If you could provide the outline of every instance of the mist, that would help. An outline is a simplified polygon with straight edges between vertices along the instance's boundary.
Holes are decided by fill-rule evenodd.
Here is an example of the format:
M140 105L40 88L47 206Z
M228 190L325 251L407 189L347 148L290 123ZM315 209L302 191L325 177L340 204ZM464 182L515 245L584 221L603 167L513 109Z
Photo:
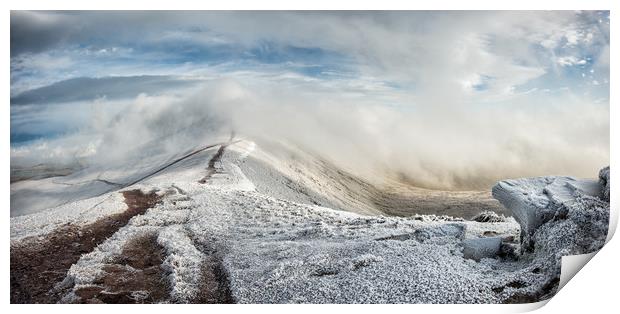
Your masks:
M91 111L92 120L81 132L46 143L53 146L31 145L33 152L39 147L38 159L58 160L63 157L70 161L77 157L85 157L91 163L121 162L131 154L140 153L140 148L155 141L163 153L176 153L228 135L232 130L241 138L287 142L320 156L355 174L377 183L392 179L403 180L417 186L442 189L482 189L501 178L555 174L565 174L587 177L609 161L609 112L607 107L568 97L561 100L539 99L527 104L508 104L493 107L480 106L476 109L458 110L458 103L447 106L421 106L415 109L383 106L365 97L343 96L336 92L319 95L308 89L283 88L280 84L255 83L254 87L231 79L208 82L185 97L178 98L162 96L152 97L141 95L108 115L101 111ZM29 145L12 151L16 161L19 153ZM105 102L98 102L98 107L106 107Z
M421 187L440 189L486 189L499 179L559 174L588 177L609 163L609 65L608 16L595 12L435 12L363 13L231 12L120 14L90 12L82 14L27 12L12 13L12 36L22 38L12 50L11 129L61 135L11 146L11 165L60 164L113 165L152 152L144 147L157 147L157 153L176 153L228 137L232 131L238 137L257 141L280 141L295 145L378 185L395 180ZM168 47L181 39L187 46L209 48L209 60L153 61L153 55L163 58L179 53ZM45 14L55 18L44 20L56 26L43 29L66 34L58 40L35 45L22 37L41 32L36 24L19 28L33 19L40 22ZM64 52L74 61L31 75L28 61L58 56ZM99 39L88 46L89 51L102 52L94 57L72 52L73 43L82 43L88 36L73 29L67 21L84 23L83 31ZM101 35L100 28L112 22L135 25L116 40ZM80 77L106 77L62 84L67 69L83 68L88 65ZM160 75L166 79L147 86L142 78L134 83L127 78ZM55 91L54 86L63 86L62 96L54 103L42 92ZM147 31L139 48L133 45L136 29ZM97 66L98 59L110 62L107 69ZM214 54L224 47L229 59ZM186 29L204 22L204 29ZM154 47L164 46L166 51L153 51Z

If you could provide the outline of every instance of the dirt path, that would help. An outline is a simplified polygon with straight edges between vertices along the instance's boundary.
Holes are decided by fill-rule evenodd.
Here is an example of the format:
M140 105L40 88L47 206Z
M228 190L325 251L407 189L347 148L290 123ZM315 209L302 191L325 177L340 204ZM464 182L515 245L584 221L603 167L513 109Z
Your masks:
M154 191L146 194L138 190L122 191L127 208L124 212L104 218L85 226L68 224L43 237L26 239L12 246L10 254L11 259L10 266L11 303L57 303L73 287L60 287L59 283L64 280L68 271L73 264L77 263L81 256L90 252L128 223L132 217L142 214L163 200ZM76 299L70 301L77 303L153 303L169 301L170 285L162 267L166 252L157 242L157 233L142 237L130 240L123 248L120 259L104 266L102 275L94 285L75 290ZM202 268L202 282L199 295L191 303L233 303L225 271L215 252L209 252ZM206 146L191 152L171 162L135 181L127 184L121 184L98 179L105 183L123 188L137 183L205 150L220 145L218 150L208 163L208 173L204 180L203 184L217 171L216 164L223 156L226 146L233 143L232 136L228 142ZM185 192L175 187L181 195Z
M79 299L73 302L77 303L112 303L116 304L141 303L156 303L166 301L169 296L169 286L168 281L161 266L165 256L164 250L157 242L157 234L152 234L133 239L123 247L120 259L103 267L103 276L96 281L94 285L78 289L74 292Z
M199 295L193 303L210 304L230 304L234 303L234 298L233 298L230 290L228 277L221 261L216 257L215 253L207 256L202 268L202 284Z
M216 162L220 161L222 157L226 147L229 144L222 144L219 148L215 155L209 160L206 175L200 180L198 182L203 184L207 183L207 182L218 170L215 166Z
M241 140L234 140L235 132L234 134L234 130L231 134L229 139L227 143L222 143L219 148L215 155L209 160L207 168L207 172L203 178L198 181L199 183L204 184L215 174L220 170L216 167L216 163L220 161L227 147L228 146L239 142Z
M146 194L138 190L122 191L127 207L127 211L104 218L85 226L66 225L41 239L36 238L23 240L23 244L10 246L10 282L11 290L10 297L11 303L55 303L60 300L61 295L49 291L64 279L69 268L78 261L81 255L91 252L94 248L116 232L120 228L126 225L133 216L142 214L160 202L160 197L154 191Z

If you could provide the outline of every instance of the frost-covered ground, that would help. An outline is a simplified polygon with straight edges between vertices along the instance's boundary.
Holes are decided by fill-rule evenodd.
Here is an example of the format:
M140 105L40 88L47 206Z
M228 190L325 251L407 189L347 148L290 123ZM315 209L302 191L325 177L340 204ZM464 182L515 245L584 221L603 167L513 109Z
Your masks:
M150 162L138 173L129 171L125 176L142 180L95 197L80 198L75 189L66 204L28 215L11 218L11 248L17 250L45 242L46 237L65 225L86 226L107 216L122 212L127 201L120 192L126 190L156 191L160 201L143 214L136 215L90 252L84 252L68 271L63 281L51 289L59 302L102 302L111 295L122 294L137 302L148 300L155 292L148 286L119 291L113 273L143 275L147 272L124 260L132 244L139 239L153 238L161 252L161 282L168 295L156 302L201 302L226 300L243 303L471 303L530 302L551 296L558 283L560 256L587 252L600 248L605 238L609 204L591 191L592 187L602 189L593 180L587 188L566 189L566 181L583 182L570 179L544 178L500 183L494 192L509 209L522 214L507 218L489 211L473 220L433 215L387 216L349 190L372 191L363 182L329 173L321 179L322 169L286 164L251 141L240 140L207 148L162 169L180 156ZM554 181L558 187L554 191L567 192L558 198L548 192ZM529 226L526 237L520 236L520 224ZM127 182L119 171L114 179ZM204 297L225 294L226 298ZM22 183L35 185L36 180Z

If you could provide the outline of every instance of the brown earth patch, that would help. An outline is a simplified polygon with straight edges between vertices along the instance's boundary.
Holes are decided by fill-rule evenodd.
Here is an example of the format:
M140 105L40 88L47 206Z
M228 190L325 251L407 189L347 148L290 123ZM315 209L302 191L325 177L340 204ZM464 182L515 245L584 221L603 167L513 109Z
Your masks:
M207 257L202 267L202 284L199 295L193 303L210 304L230 304L234 303L234 298L233 298L229 287L229 283L227 275L220 260L218 259L212 254Z
M541 301L549 299L554 296L557 291L559 287L559 276L547 282L540 290L532 293L517 292L503 302L509 304L519 304L532 303ZM512 287L516 287L513 284ZM516 288L520 288L517 285Z
M95 282L93 286L81 288L75 291L76 296L80 298L76 303L156 303L166 301L169 296L169 285L161 265L165 257L164 250L157 242L157 237L154 233L134 239L127 243L116 263L103 266L104 275Z
M77 226L68 224L47 235L42 239L35 237L26 239L20 244L11 245L10 254L10 303L57 303L62 296L59 292L51 291L54 286L62 281L71 265L77 262L82 254L88 253L126 224L133 216L143 214L147 209L155 206L162 199L153 191L146 194L138 190L122 191L127 208L124 212L106 217L85 226Z

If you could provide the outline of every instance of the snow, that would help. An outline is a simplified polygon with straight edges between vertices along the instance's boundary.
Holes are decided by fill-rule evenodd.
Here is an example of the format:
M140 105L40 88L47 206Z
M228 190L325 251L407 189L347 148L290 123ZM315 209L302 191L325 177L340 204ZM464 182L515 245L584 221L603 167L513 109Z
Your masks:
M517 281L528 283L522 290L527 293L535 293L544 289L549 283L559 279L562 256L591 253L600 249L604 244L608 230L610 209L609 202L594 195L602 195L592 188L595 184L590 180L579 180L568 177L540 177L535 178L501 181L493 188L493 192L500 201L512 211L522 228L522 240L523 244L521 260L530 262L523 270L543 274L542 278L532 278L533 274L522 273L522 278ZM535 211L540 211L547 216L542 218L542 223L529 221L523 218L540 218L541 214ZM511 293L514 288L504 290L502 294ZM535 224L539 224L537 228L529 229Z
M472 219L473 221L482 222L503 222L507 219L503 215L501 216L494 212L490 211L484 211L479 214L473 217Z
M531 248L530 242L533 234L539 226L553 218L556 212L556 208L551 203L550 197L563 197L557 194L555 189L551 189L549 197L544 189L553 185L564 185L567 180L573 180L572 178L564 177L540 177L531 179L517 179L501 181L493 187L492 191L494 197L500 201L506 208L510 210L512 215L520 225L522 229L522 244L527 248Z
M121 256L123 246L128 243L131 239L142 237L151 234L159 229L158 227L143 226L136 228L122 228L116 233L96 248L93 252L83 255L77 263L72 265L62 285L74 285L76 290L81 287L93 284L99 278L103 275L103 268L107 263L111 263ZM66 298L70 300L73 296L70 293Z
M603 188L602 189L602 199L608 202L610 201L610 168L609 166L600 170L599 175L599 181Z
M499 254L502 241L502 238L498 237L492 237L488 238L482 238L468 239L463 242L463 255L465 258L472 259L478 261L484 258L494 258Z
M16 241L28 238L41 237L70 222L76 225L84 225L92 223L102 218L125 211L126 207L123 195L119 193L112 193L82 200L52 208L33 214L15 217L11 218L10 228L11 240Z
M544 188L575 180L564 177L542 178L502 181L492 192L516 214L501 221L476 222L444 216L418 215L402 218L369 214L364 206L355 212L332 209L324 205L338 203L352 209L360 202L339 196L333 189L338 186L335 178L321 179L320 173L325 170L330 177L337 174L314 163L284 164L252 142L245 140L230 144L216 166L217 172L203 184L198 182L205 174L208 161L215 155L216 147L195 155L131 187L148 191L158 189L163 201L143 214L132 218L126 225L71 267L62 285L70 288L63 301L75 300L75 290L96 284L106 263L111 263L121 255L123 246L136 237L155 234L166 254L162 265L171 288L169 302L193 302L200 291L204 264L208 261L220 263L225 271L233 300L243 303L502 303L517 293L534 293L559 274L557 264L562 254L589 251L601 246L597 242L605 217L605 203L585 193L569 194L545 194ZM119 192L112 192L95 198L78 201L39 213L11 218L11 242L18 243L33 235L41 235L59 225L61 221L81 224L118 210L124 204ZM514 261L498 257L502 239L517 238L521 230L529 235L535 244L533 251ZM572 203L567 213L571 219L546 223L535 210L547 210L553 199ZM589 192L589 183L570 185L576 190ZM80 209L103 200L96 212ZM301 188L317 192L304 194ZM359 188L359 182L346 181Z
M602 186L595 180L579 180L571 177L553 176L551 177L544 177L517 179L501 181L492 188L493 195L510 211L522 228L522 245L527 250L533 249L533 236L540 226L549 221L566 215L569 207L578 206L581 198L585 196L596 198L601 195Z
M299 148L280 142L276 143L263 141L261 146L251 146L252 154L248 156L239 165L242 170L256 185L257 191L263 194L307 204L315 204L330 208L339 209L361 214L374 215L382 213L371 204L376 192L373 186L359 179L349 175L329 162ZM237 145L233 145L230 150L231 153L235 152Z
M190 301L198 295L199 291L201 276L200 277L201 269L205 255L194 246L192 241L188 236L182 225L174 225L165 228L159 232L158 243L166 249L167 256L163 263L163 267L169 274L169 279L172 288L171 295L171 301L175 302L186 303Z
M11 216L16 216L34 213L48 208L60 206L89 198L97 197L121 189L128 185L139 183L143 179L176 160L208 145L206 143L183 151L171 153L167 152L163 148L156 145L136 147L124 160L101 164L95 164L66 176L53 177L40 180L25 180L11 184ZM213 139L212 145L226 141L220 136Z

